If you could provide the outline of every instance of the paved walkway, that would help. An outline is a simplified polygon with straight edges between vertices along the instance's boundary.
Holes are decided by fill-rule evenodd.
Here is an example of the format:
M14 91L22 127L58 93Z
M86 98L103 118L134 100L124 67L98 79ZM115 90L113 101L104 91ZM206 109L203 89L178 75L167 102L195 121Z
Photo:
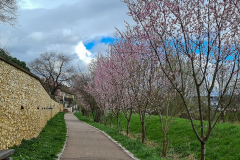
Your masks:
M68 135L67 139L66 146L60 158L60 160L132 160L132 158L128 155L118 146L107 137L101 132L85 123L80 121L71 113L66 113L64 118L68 128Z

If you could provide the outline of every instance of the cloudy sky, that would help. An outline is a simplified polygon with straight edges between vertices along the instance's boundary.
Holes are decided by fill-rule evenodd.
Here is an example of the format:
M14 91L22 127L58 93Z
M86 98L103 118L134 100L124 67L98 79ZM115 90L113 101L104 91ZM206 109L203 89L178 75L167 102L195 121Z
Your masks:
M125 31L125 21L131 24L134 24L133 20L126 14L128 11L126 4L118 0L22 0L19 2L18 19L18 24L14 27L7 24L0 24L0 47L10 52L12 56L26 62L32 61L42 53L44 52L53 51L66 53L74 57L74 63L77 63L83 67L87 65L94 56L96 56L98 52L104 53L107 47L107 43L111 43L111 39L113 36L116 27L121 31Z

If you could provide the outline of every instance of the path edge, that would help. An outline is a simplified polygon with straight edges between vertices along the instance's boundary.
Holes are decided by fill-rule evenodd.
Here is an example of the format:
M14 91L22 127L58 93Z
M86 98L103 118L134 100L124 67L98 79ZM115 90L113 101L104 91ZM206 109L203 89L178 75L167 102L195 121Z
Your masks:
M67 132L66 133L66 139L62 150L57 156L59 157L55 160L60 160L60 158L64 151L67 143L68 135L68 126L66 125ZM64 120L65 120L65 119L64 118Z
M134 155L124 147L116 141L113 139L107 134L103 131L91 125L90 125L87 123L78 119L80 121L96 129L101 132L113 142L118 146L129 156L133 159L136 160L140 160L138 158L134 157ZM76 117L75 114L74 116Z

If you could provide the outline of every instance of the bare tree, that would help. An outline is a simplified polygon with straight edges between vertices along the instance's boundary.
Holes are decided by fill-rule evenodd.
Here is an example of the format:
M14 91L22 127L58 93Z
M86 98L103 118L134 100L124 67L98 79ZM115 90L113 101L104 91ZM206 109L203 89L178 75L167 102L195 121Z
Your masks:
M69 56L65 54L58 54L54 52L48 52L44 53L41 53L40 58L36 58L33 62L32 60L28 65L32 72L37 75L41 78L47 90L51 95L55 95L56 91L65 83L66 83L70 80L74 73L74 67L70 65L71 60L70 56Z
M14 25L16 23L16 19L18 15L17 14L18 7L17 2L17 0L1 0L0 3L0 23L9 23L10 25Z

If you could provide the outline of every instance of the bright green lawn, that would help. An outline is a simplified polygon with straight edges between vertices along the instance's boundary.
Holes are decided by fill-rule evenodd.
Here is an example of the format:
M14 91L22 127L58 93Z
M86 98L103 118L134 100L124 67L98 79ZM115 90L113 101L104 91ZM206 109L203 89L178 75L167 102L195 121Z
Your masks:
M47 124L36 139L24 140L23 140L19 146L14 146L9 149L15 149L15 152L13 156L12 156L14 160L55 160L62 149L66 139L66 130L67 132L66 125L64 119L64 114L66 113L58 113L51 119L47 122Z

